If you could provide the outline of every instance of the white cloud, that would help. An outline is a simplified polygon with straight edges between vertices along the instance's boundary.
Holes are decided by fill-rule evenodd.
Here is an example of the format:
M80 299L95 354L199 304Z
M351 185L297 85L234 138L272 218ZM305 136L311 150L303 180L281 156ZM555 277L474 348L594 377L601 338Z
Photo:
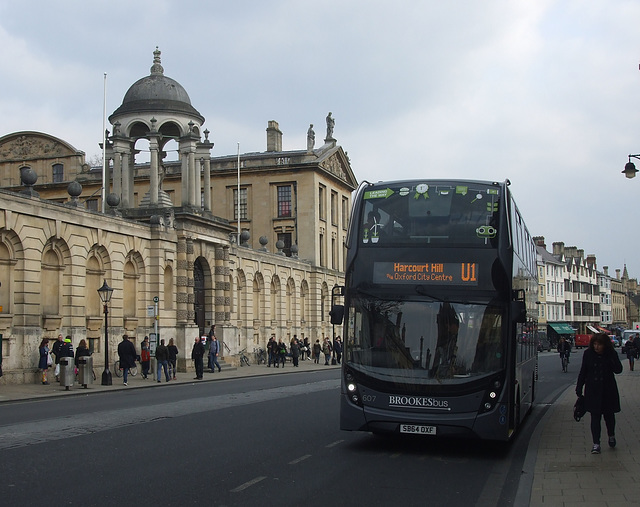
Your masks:
M285 149L303 149L309 122L314 124L318 141L324 138L324 118L330 110L336 119L335 136L349 154L357 178L372 180L405 177L509 178L532 233L597 254L598 266L622 267L626 261L633 276L640 276L639 239L635 227L640 179L628 181L620 174L628 153L640 152L640 75L638 61L640 4L630 0L549 0L519 3L505 0L411 1L350 0L192 1L186 4L167 0L34 2L0 4L0 64L6 73L0 97L0 136L18 130L41 130L60 137L90 155L97 153L102 131L103 73L107 72L107 113L117 109L130 85L148 74L155 45L160 46L165 74L184 85L195 108L206 117L215 155L235 155L238 141L242 152L265 151L267 121L279 121Z

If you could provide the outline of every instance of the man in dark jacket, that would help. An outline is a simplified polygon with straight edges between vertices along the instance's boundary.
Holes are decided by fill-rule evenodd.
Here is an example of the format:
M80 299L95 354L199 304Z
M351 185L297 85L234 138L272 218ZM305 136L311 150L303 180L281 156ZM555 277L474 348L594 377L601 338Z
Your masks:
M204 364L203 359L205 352L205 347L200 338L196 337L195 339L191 357L195 364L196 375L195 379L199 380L203 379Z
M161 338L160 343L156 348L155 355L157 363L157 382L160 383L161 381L161 373L163 369L167 383L170 379L168 371L168 364L169 354L168 349L165 345L165 340Z
M213 335L210 340L209 358L210 364L210 370L213 374L215 371L216 366L219 373L221 370L218 360L220 345L215 335Z
M56 341L54 343L51 351L55 358L55 376L57 382L59 379L60 365L59 367L60 349L63 343L63 335L59 334Z
M123 371L123 377L124 385L127 386L127 384L129 369L135 367L136 353L134 345L129 340L126 334L122 336L122 340L118 346L119 365L121 370Z

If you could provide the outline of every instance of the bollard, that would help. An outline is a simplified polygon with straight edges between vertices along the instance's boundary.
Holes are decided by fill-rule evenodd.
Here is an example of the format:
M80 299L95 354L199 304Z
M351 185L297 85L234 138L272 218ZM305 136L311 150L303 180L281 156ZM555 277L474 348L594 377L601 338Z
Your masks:
M78 358L79 369L78 374L78 381L85 389L89 384L93 383L93 360L92 356L82 356Z
M66 391L73 385L75 377L75 368L74 359L71 357L62 357L59 359L60 369L60 385L64 387Z

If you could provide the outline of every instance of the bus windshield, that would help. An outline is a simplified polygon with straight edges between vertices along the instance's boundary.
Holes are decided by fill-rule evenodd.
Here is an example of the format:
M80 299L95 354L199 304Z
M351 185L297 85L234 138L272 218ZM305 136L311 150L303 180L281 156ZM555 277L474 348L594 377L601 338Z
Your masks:
M446 182L410 184L399 182L371 186L364 192L359 225L359 242L369 247L378 245L427 244L434 243L461 246L488 247L495 246L497 238L498 202L500 198L500 188L489 183L466 183Z
M505 347L502 328L503 306L493 304L385 300L360 296L351 300L346 348L348 361L354 367L382 380L393 376L395 382L403 380L413 383L428 383L432 381L449 383L462 382L470 377L482 376L502 370L505 365Z

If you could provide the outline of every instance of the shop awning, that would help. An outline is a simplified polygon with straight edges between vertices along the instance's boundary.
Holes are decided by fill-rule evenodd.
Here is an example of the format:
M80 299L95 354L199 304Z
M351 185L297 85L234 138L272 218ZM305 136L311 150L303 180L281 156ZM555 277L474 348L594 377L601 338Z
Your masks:
M575 334L575 332L573 328L569 325L565 323L548 323L548 326L552 328L557 334L571 334L571 335Z
M588 331L589 331L594 334L598 334L600 331L594 327L590 325L585 326L587 327Z
M598 325L595 326L599 331L600 332L608 334L612 334L612 332Z

